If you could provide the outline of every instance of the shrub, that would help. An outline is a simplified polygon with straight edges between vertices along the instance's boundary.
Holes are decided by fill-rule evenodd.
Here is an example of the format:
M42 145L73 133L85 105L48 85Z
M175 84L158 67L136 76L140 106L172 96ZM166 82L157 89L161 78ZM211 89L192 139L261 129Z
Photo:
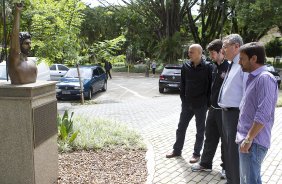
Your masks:
M71 146L74 140L76 139L79 132L80 131L73 131L73 119L72 121L73 115L74 114L72 111L70 118L68 112L69 111L65 111L62 117L59 114L57 117L58 135L59 152L60 151L67 151L71 150Z
M121 67L114 67L113 66L112 71L117 72L127 72L128 70L128 68L123 66Z
M277 38L273 39L275 40L272 40L265 45L266 51L266 55L269 57L281 56L282 54L282 40Z

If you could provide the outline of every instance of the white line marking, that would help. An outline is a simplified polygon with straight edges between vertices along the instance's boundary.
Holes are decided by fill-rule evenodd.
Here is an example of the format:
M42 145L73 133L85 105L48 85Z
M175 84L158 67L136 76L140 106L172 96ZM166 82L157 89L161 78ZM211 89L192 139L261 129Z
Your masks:
M116 85L119 86L121 88L122 88L131 93L137 97L141 98L142 99L147 99L147 97L143 96L136 92L132 90L130 90L130 89L120 85Z

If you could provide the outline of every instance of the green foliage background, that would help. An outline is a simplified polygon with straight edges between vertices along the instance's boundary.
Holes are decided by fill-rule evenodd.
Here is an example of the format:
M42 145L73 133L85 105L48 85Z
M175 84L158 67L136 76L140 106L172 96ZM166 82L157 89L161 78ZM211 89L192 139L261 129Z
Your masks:
M32 56L43 57L51 63L64 63L75 64L77 61L83 64L101 62L103 58L114 62L122 62L130 64L134 64L138 61L144 61L146 57L159 62L157 63L175 63L180 59L185 59L184 51L192 43L200 43L204 49L211 40L219 38L231 33L239 33L243 38L245 42L258 41L267 31L275 26L282 30L282 2L275 0L258 0L254 1L234 0L205 0L201 1L195 0L142 0L128 1L124 6L116 5L92 7L86 5L80 0L23 0L24 4L21 19L21 31L29 31L32 35ZM2 16L5 8L8 36L11 31L12 23L13 3L19 0L8 0L4 9L0 4ZM0 20L0 39L3 40L3 19ZM107 0L100 0L107 5ZM9 43L9 37L7 37L7 43Z

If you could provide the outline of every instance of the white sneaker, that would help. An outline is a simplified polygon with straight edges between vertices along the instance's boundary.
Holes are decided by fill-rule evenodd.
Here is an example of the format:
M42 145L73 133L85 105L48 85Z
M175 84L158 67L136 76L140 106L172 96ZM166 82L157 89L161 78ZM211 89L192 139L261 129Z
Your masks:
M199 171L211 172L212 170L213 169L209 169L202 166L198 163L194 163L196 164L193 164L191 168L192 172L201 172Z
M226 174L224 169L222 169L220 173L220 178L222 179L226 179Z

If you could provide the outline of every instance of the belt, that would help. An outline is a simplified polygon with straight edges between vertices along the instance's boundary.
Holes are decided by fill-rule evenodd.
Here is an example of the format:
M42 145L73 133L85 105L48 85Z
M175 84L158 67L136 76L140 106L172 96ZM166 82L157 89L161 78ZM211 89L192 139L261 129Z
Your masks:
M239 108L237 107L226 107L221 109L224 111L239 111Z
M215 107L211 105L211 108L218 110L221 110L223 108L217 107Z

